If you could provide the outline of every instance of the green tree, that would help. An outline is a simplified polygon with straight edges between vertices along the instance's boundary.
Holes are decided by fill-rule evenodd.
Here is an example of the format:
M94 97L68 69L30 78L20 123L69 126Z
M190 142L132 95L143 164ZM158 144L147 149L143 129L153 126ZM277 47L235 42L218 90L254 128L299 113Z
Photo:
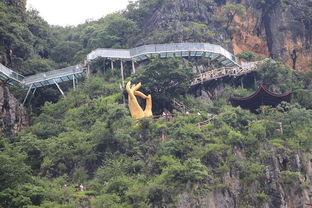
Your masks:
M98 26L93 29L89 43L90 47L95 48L126 48L130 46L128 44L133 33L137 32L137 27L135 23L119 14L111 14L100 20Z
M2 143L3 147L0 151L0 191L2 191L5 189L10 188L14 189L15 188L19 185L27 182L30 181L30 167L25 164L24 161L26 157L26 155L25 154L20 152L17 148L13 148L10 144L7 143L6 139L1 138Z
M165 108L166 106L170 106L171 99L175 98L186 93L190 86L190 82L194 76L189 66L184 63L182 59L174 58L166 59L162 59L158 58L156 59L152 59L151 63L146 66L141 73L138 73L134 78L133 83L141 82L143 85L142 91L152 95L153 99L153 108L154 112L159 112Z
M237 53L237 57L238 57L247 61L250 62L255 60L255 54L253 52L249 51L244 51L242 52L238 54Z
M236 16L242 16L245 12L245 7L241 4L226 4L224 7L227 20L225 28L227 31L231 25L232 24L235 17Z

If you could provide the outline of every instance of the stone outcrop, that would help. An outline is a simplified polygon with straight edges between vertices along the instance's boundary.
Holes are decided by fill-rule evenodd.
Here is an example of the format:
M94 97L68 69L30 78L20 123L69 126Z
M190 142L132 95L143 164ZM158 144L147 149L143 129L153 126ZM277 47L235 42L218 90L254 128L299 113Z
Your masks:
M1 111L0 124L0 132L7 136L14 134L18 132L24 127L28 125L28 118L27 113L24 107L23 106L14 96L9 90L7 86L1 85L0 88L0 107Z

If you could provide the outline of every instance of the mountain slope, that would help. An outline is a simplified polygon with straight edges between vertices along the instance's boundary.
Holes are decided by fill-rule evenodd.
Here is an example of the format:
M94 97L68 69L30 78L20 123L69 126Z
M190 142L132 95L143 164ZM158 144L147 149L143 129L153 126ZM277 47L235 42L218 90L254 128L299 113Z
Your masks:
M142 93L152 94L155 114L160 114L167 110L172 110L173 118L158 117L135 120L130 116L126 103L126 95L120 89L120 72L104 65L110 64L102 59L93 62L90 69L95 73L85 80L79 80L76 90L67 89L65 98L58 99L51 88L36 91L34 102L43 103L29 125L17 134L9 134L0 137L0 207L21 208L66 208L85 207L136 208L187 207L244 208L259 207L263 208L302 207L312 206L312 137L312 83L308 74L296 73L281 63L268 59L260 63L258 70L246 76L225 78L199 86L198 90L203 94L207 90L206 99L199 100L191 89L188 94L190 71L187 61L177 58L163 59L157 58L146 62L139 73L128 78L135 82L143 82ZM124 48L147 43L194 41L217 43L237 52L251 50L261 55L277 54L276 58L283 58L282 50L287 55L283 40L294 41L309 41L301 35L291 40L283 35L279 36L279 23L288 19L276 18L284 8L287 15L295 7L305 8L309 1L303 0L295 5L282 1L261 0L257 1L195 0L141 0L130 4L127 11L109 15L97 21L87 22L74 28L54 28L41 21L34 10L31 14L12 12L19 0L1 0L0 8L5 8L5 18L0 19L0 24L11 19L18 21L0 29L0 41L10 37L13 41L0 47L1 56L12 57L11 61L2 61L25 73L34 73L51 69L53 65L60 66L82 61L86 53L98 47ZM276 93L293 90L292 103L283 103L276 108L264 107L258 115L239 108L234 108L228 104L229 95L248 96L255 91L259 83ZM0 104L2 114L1 127L6 131L12 126L17 130L23 122L24 111L4 87ZM173 97L188 107L188 114L176 112L170 102ZM52 97L54 102L43 102ZM298 31L291 29L288 35ZM26 22L21 14L29 18ZM305 32L310 25L303 27Z

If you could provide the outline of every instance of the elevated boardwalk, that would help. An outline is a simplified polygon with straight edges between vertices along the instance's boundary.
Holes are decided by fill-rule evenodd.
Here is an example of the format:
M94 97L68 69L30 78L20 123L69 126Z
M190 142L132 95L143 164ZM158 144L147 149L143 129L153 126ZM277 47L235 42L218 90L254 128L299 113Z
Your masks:
M60 83L76 79L83 76L86 68L82 65L74 65L76 66L72 66L61 69L51 71L30 76L25 77L21 82L22 85L28 86L32 88L38 88L46 86L55 84L56 83Z
M19 85L24 88L26 89L31 88L31 89L38 88L50 85L57 83L59 83L71 80L81 77L85 72L85 67L82 65L71 66L66 68L51 71L44 73L40 73L38 74L25 77L24 76L17 73L1 64L0 65L0 80L1 80L6 83L12 85Z
M232 54L221 46L207 43L172 43L168 44L159 44L145 45L138 47L130 49L105 49L101 48L93 51L87 55L87 61L91 61L98 57L101 57L113 60L130 61L138 62L154 57L168 58L169 57L201 57L201 56L209 58L211 61L216 60L224 66L228 67L239 66L237 62L237 58Z

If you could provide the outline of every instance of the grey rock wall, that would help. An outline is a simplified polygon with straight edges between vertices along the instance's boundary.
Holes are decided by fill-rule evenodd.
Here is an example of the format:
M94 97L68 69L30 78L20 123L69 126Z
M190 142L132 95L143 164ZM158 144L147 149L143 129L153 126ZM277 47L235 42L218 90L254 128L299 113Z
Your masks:
M7 86L1 85L0 88L0 108L1 112L0 121L0 132L7 136L17 133L19 131L23 128L28 125L29 121L27 113L23 106L14 96L9 90Z

